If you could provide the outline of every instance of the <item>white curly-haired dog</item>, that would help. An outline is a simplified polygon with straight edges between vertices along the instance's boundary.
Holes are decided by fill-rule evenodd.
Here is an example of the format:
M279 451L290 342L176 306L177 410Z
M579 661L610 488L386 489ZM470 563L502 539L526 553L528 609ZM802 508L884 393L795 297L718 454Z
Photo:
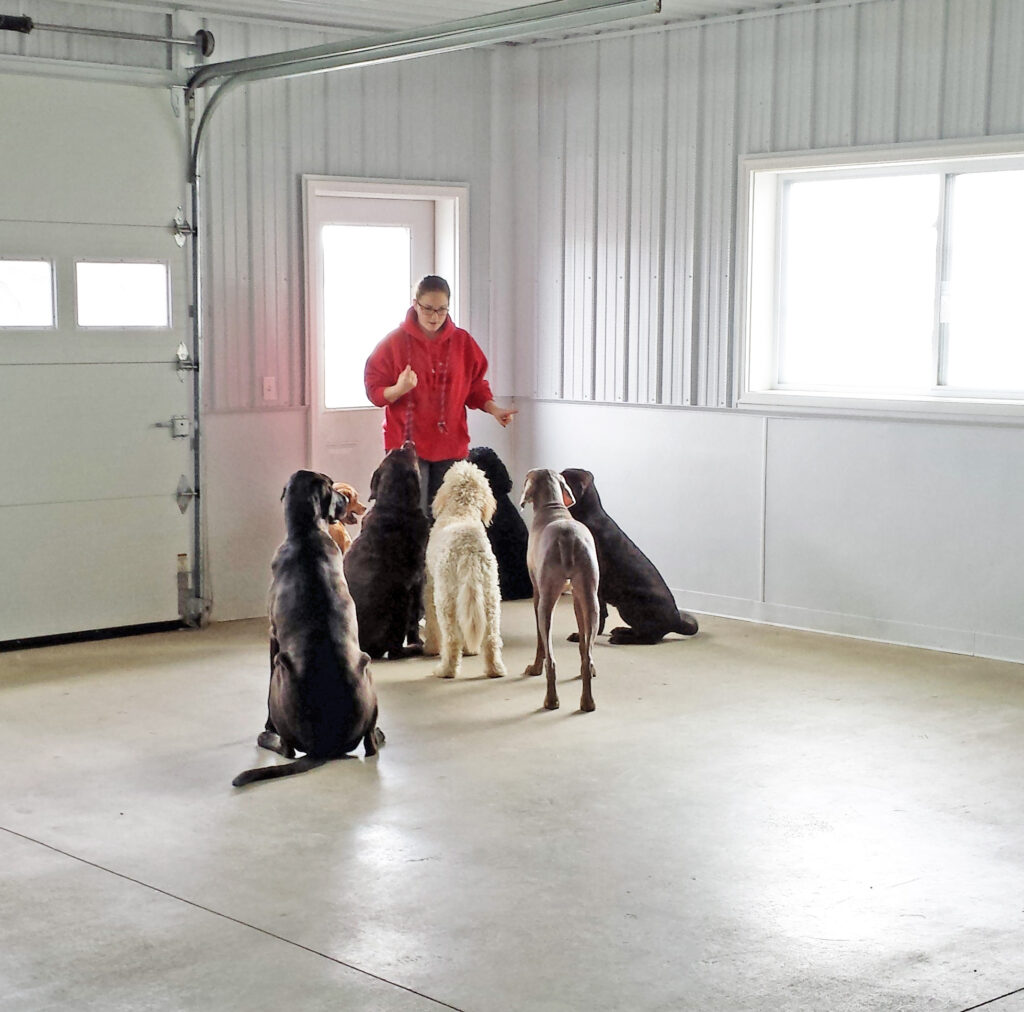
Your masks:
M500 632L500 594L497 563L485 529L496 511L496 501L483 471L467 461L458 461L449 468L433 501L434 525L429 536L426 553L424 654L441 656L434 673L443 678L453 678L458 674L462 654L474 654L483 651L486 676L500 677L507 673L501 658L502 643Z

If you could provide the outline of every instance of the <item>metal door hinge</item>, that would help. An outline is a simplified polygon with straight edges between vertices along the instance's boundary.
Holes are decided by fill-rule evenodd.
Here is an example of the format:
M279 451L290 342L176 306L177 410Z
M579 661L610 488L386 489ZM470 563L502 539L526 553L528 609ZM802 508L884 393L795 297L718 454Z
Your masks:
M177 213L172 224L172 230L176 244L180 247L184 246L186 237L196 235L196 229L188 223L184 216L183 208L179 205L177 208Z
M185 377L185 373L192 371L198 371L199 366L191 357L188 349L184 342L181 342L176 351L176 366L179 381L183 382Z
M197 499L199 495L198 491L194 490L185 475L181 475L179 481L176 492L176 500L180 511L183 515L187 509L191 499Z

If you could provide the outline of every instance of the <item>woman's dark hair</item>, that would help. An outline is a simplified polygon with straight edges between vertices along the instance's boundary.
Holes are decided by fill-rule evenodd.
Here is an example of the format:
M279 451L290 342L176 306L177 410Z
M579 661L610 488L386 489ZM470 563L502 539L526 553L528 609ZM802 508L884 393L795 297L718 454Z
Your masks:
M425 294L429 292L442 292L450 301L450 289L448 284L444 278L434 275L427 275L422 278L416 286L414 298L418 300Z

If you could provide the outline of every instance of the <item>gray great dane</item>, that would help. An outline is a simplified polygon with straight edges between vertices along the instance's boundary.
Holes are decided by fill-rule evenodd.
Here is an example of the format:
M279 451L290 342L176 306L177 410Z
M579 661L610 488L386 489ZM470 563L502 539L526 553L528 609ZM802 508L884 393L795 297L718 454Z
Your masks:
M586 713L595 709L591 686L592 678L596 675L592 655L599 619L598 589L599 574L596 550L593 538L587 527L572 518L568 509L575 501L564 479L558 472L550 469L533 469L526 476L520 505L533 504L533 517L528 539L527 564L533 587L533 598L537 629L537 652L533 662L523 674L534 676L544 671L548 683L543 707L551 710L559 707L556 685L556 666L552 650L551 627L552 613L567 580L571 583L574 610L577 622L581 663L582 689L580 709Z

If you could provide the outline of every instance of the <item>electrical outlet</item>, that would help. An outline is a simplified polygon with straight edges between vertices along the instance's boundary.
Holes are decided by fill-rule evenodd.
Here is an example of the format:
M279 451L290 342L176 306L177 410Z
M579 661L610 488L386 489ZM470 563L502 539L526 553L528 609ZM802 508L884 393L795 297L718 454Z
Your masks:
M277 400L277 394L276 377L272 376L264 376L262 379L262 395L264 401L273 401Z

